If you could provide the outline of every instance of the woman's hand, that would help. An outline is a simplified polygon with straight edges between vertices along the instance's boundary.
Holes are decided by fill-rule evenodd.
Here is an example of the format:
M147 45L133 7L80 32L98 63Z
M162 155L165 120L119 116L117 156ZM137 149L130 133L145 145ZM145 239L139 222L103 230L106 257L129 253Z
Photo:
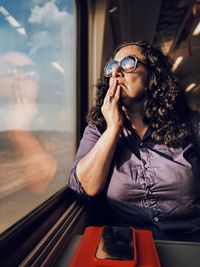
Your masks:
M108 177L116 146L118 139L118 137L123 125L123 114L122 109L120 103L120 96L121 88L117 83L117 79L111 78L110 81L110 87L107 92L101 109L103 115L106 121L107 125L107 129L103 133L97 140L95 144L89 152L81 159L77 165L76 172L79 181L84 189L85 193L89 196L94 196L101 192L105 185Z
M122 109L120 105L120 101L121 87L116 83L119 82L115 79L113 79L112 83L109 88L107 92L105 97L104 102L101 108L102 113L106 121L107 125L107 129L112 129L117 131L118 132L120 131L123 125L123 116Z

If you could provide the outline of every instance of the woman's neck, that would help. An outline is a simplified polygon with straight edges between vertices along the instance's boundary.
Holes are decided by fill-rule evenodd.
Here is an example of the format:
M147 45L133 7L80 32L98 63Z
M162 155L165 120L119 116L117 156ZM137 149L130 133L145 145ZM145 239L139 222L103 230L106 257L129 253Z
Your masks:
M148 127L148 125L143 121L142 108L138 108L137 110L135 109L131 111L129 110L125 110L125 113L127 118L131 124L132 127L137 134L140 138L141 139L142 139Z

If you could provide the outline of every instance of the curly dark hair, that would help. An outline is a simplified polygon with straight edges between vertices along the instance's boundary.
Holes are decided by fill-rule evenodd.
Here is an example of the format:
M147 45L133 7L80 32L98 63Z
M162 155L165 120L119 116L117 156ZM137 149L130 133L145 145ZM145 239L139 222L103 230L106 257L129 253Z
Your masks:
M138 41L134 42L127 42L120 45L115 51L112 58L113 58L120 49L126 46L134 45L140 47L141 51L145 58L145 61L148 67L149 73L149 78L145 94L143 114L143 121L152 127L153 131L152 135L152 139L160 143L175 147L184 145L183 143L189 135L189 132L187 124L187 115L189 115L189 108L185 99L184 92L180 88L177 77L175 75L172 71L172 65L169 58L158 49L153 47L144 41ZM101 112L101 108L106 92L109 87L109 78L104 78L97 84L97 92L96 103L94 107L92 107L87 117L88 123L94 124L103 131L106 127L106 122Z

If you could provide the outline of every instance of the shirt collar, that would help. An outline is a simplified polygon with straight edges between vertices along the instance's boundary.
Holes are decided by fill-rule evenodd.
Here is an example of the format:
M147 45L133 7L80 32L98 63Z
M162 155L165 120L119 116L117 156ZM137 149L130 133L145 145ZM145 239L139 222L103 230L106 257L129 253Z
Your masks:
M123 134L127 137L129 135L134 135L135 137L135 138L139 139L139 137L135 132L133 128L128 127L124 127L123 130ZM150 137L153 132L153 129L149 126L146 131L144 135L142 140L140 141L143 141Z

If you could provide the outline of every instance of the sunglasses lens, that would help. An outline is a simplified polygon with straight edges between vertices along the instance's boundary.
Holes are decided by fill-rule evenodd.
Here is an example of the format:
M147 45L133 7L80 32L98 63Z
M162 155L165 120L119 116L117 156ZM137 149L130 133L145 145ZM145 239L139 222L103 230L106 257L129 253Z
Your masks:
M105 66L104 71L104 75L107 77L111 77L113 72L114 71L118 68L120 64L120 68L125 72L134 72L135 68L136 70L137 62L137 58L133 56L128 56L124 58L123 58L119 64L119 62L114 60L110 60Z
M111 60L113 61L109 61L106 65L104 71L104 75L107 77L111 77L113 72L119 64L117 61Z
M126 72L133 72L135 70L137 63L137 59L133 57L125 57L121 62L121 68Z

